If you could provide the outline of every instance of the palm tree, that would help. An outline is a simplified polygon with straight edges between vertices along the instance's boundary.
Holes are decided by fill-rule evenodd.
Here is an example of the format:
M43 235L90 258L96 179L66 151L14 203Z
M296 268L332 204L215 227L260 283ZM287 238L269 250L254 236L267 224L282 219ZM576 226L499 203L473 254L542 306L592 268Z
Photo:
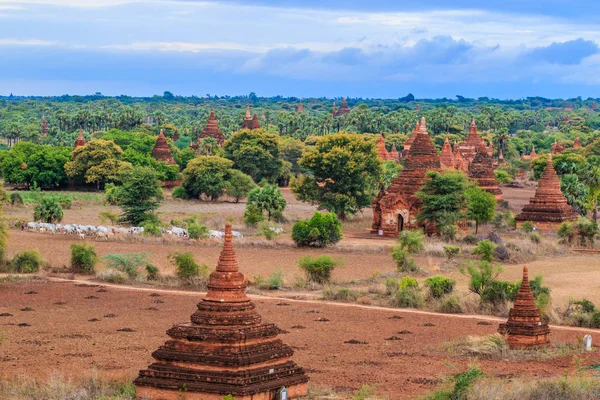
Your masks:
M583 183L587 186L588 190L588 204L592 210L594 223L595 221L597 225L598 202L600 195L600 166L596 165L589 165L584 172L582 178Z

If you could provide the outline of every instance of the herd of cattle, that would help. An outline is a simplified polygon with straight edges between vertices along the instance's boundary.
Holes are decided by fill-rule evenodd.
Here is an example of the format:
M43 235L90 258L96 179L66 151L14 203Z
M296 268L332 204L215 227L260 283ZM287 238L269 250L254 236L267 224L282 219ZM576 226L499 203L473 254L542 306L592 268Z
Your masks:
M139 235L144 233L144 227L131 227L127 228L123 227L83 225L75 224L58 224L34 222L29 222L22 228L30 231L47 232L53 234L65 234L78 235L81 240L87 238L85 236L108 240L109 237L117 235ZM176 227L171 227L168 229L161 228L162 233L184 238L189 238L187 229ZM223 231L209 230L209 237L221 239L225 236ZM236 238L243 238L243 235L239 232L233 230L232 235Z

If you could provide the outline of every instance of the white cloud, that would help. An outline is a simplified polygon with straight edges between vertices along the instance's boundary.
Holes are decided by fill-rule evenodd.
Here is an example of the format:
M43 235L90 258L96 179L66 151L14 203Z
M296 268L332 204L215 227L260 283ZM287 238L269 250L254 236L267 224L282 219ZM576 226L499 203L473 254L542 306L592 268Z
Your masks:
M235 43L221 42L223 43L204 43L182 42L134 42L129 44L119 44L98 46L99 48L106 49L145 51L161 51L184 52L199 52L213 50L255 52L257 53L269 51L269 47L259 46L254 46Z
M49 41L34 39L12 39L6 38L8 39L0 39L0 46L48 46L59 45L60 43L53 41Z

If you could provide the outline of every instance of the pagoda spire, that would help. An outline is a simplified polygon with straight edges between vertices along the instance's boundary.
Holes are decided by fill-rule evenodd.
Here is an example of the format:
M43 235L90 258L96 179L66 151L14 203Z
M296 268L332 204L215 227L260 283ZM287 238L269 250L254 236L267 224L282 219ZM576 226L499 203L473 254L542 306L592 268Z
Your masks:
M74 146L74 149L76 149L79 147L85 146L88 143L83 135L83 131L82 128L80 128L78 136L76 139Z

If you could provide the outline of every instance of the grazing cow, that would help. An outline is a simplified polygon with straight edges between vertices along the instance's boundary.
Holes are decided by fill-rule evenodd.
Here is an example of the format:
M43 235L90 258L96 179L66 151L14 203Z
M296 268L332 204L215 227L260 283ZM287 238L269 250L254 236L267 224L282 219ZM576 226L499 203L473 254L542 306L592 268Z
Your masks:
M30 230L37 230L39 227L39 223L33 222L28 222L27 225L27 229Z
M80 234L79 232L79 237L81 240L85 240L85 233L81 232Z
M213 230L209 230L209 237L214 238L222 239L224 236L224 232Z

